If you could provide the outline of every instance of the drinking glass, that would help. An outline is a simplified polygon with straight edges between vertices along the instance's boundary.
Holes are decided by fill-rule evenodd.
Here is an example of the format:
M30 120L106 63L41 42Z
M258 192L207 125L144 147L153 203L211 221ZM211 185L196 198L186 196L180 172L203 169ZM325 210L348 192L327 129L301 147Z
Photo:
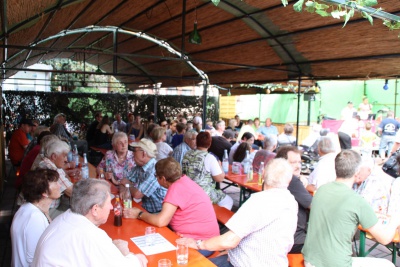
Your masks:
M180 265L184 265L188 263L188 245L186 240L182 238L181 239L177 239L176 242L177 243L176 247L177 263Z
M103 171L102 167L99 171L99 179L105 179L104 169Z
M111 180L111 179L113 176L113 170L111 166L109 165L107 165L106 168L106 173L105 177L107 180Z
M145 228L145 234L146 246L153 246L155 241L155 236L156 230L155 232L155 227L152 227L150 226Z
M171 267L172 265L170 260L168 259L160 259L158 262L158 267Z

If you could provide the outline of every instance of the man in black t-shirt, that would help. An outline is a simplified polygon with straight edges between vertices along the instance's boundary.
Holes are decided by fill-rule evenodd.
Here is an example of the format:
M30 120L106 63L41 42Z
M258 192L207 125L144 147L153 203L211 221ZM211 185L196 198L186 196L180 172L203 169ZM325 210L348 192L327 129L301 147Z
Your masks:
M102 112L100 111L96 111L95 114L95 120L91 123L89 127L86 135L86 139L88 143L89 147L90 146L93 144L95 137L95 132L97 127L99 123L102 119Z
M222 161L224 153L224 151L226 148L229 156L230 149L232 145L230 141L234 139L235 133L231 130L225 130L222 135L223 136L213 136L211 145L208 151L218 157L219 160Z

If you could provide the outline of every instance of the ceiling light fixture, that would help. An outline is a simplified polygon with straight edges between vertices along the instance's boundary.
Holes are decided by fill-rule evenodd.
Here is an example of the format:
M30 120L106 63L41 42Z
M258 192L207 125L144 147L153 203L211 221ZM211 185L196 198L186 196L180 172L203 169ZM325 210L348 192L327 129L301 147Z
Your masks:
M388 79L385 79L385 83L383 87L384 90L388 90L389 88L388 83Z
M196 44L201 44L202 42L202 38L200 34L197 29L197 0L196 2L195 11L195 15L194 30L190 33L189 38L189 43Z

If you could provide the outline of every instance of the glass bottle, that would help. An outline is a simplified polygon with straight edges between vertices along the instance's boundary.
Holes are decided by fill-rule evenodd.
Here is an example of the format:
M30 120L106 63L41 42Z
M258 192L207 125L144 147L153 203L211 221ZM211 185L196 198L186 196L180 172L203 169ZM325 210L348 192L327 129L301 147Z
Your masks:
M223 169L224 173L228 173L229 169L229 163L227 150L225 148L224 153L222 164Z
M117 226L122 226L122 207L120 201L119 195L116 195L116 200L114 206L114 225Z
M132 208L132 197L130 191L130 186L129 184L125 184L125 191L122 196L123 204L124 208Z

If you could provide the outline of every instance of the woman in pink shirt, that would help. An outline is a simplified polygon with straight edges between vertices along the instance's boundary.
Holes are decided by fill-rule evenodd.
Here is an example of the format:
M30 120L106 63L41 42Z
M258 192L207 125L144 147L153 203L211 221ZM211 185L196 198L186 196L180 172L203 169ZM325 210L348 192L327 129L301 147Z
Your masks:
M172 229L180 235L186 237L191 237L197 240L203 240L219 235L219 227L213 207L209 197L201 187L185 175L182 175L181 166L174 158L168 157L157 162L155 166L156 172L156 176L160 185L168 189L167 193L164 200L161 212L156 214L144 212L137 208L125 209L123 215L127 218L137 218L155 226L162 227L169 225ZM211 255L213 251L198 251L205 256Z

